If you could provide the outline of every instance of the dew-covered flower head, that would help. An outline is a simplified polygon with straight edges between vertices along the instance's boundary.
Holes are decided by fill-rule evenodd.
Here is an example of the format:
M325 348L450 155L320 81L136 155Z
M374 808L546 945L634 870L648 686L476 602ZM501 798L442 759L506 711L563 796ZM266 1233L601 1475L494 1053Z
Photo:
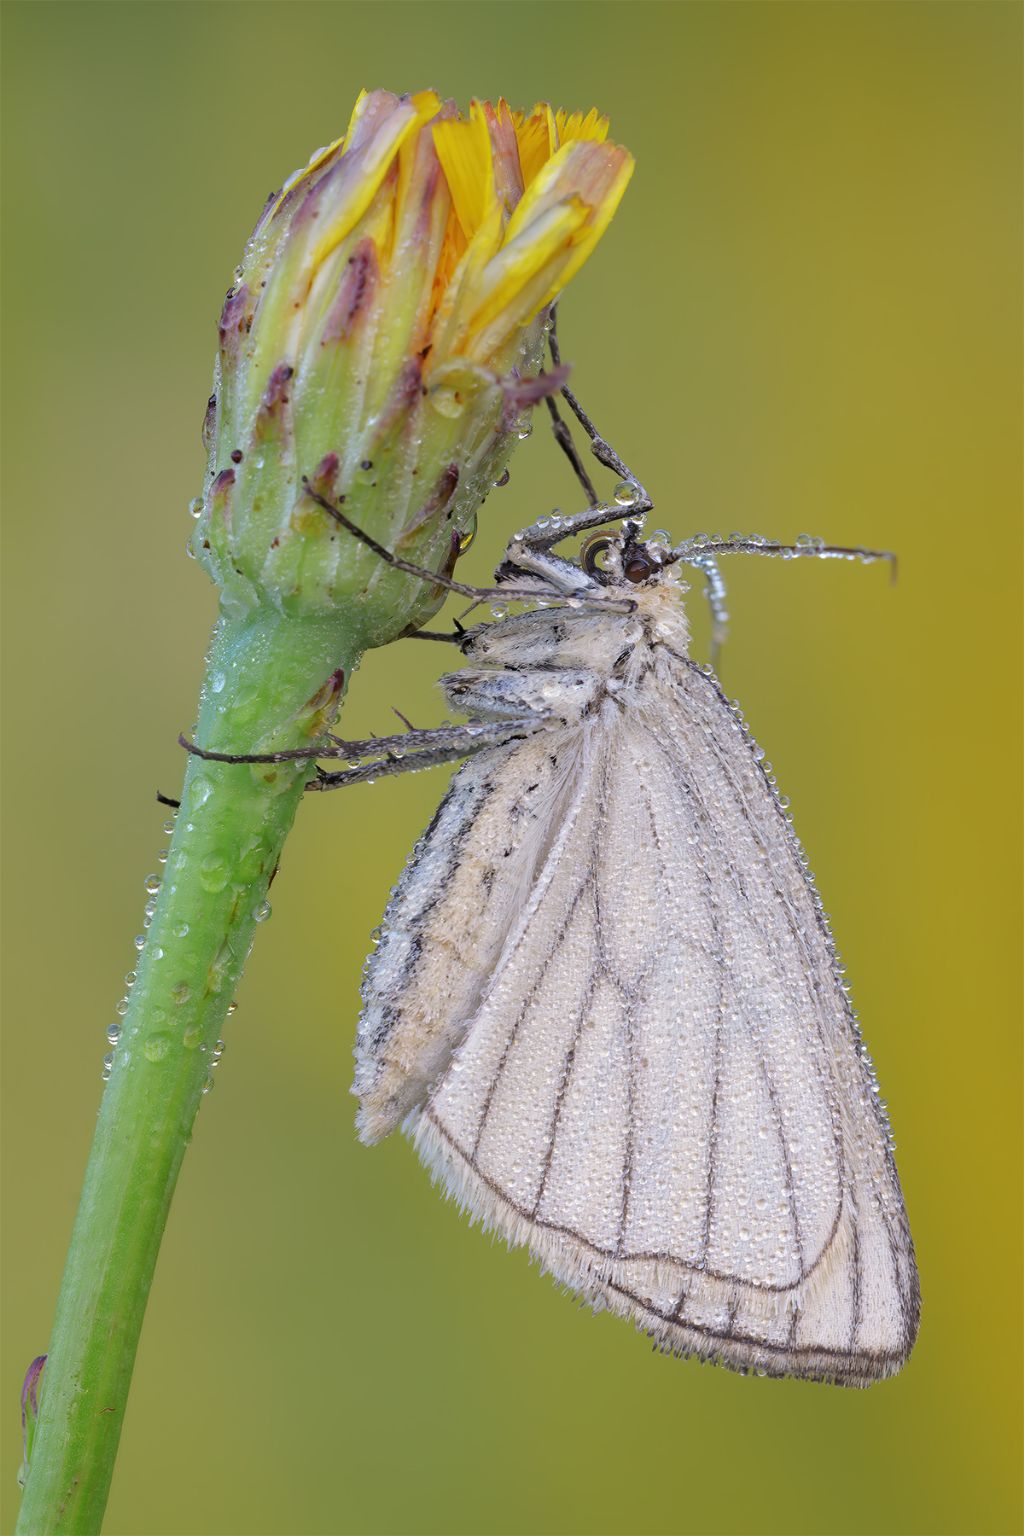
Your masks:
M417 591L339 529L303 487L305 476L321 496L343 501L346 514L397 554L435 570L449 570L474 527L477 509L503 468L531 407L562 381L540 371L545 325L551 305L592 251L614 213L633 169L632 156L607 140L607 119L539 106L527 113L474 100L466 117L430 91L404 97L378 90L360 96L345 136L319 152L267 201L222 310L217 375L207 417L208 481L193 547L219 583L227 603L244 604L270 599L286 611L316 612L359 599L367 643L378 643L437 608L438 590Z

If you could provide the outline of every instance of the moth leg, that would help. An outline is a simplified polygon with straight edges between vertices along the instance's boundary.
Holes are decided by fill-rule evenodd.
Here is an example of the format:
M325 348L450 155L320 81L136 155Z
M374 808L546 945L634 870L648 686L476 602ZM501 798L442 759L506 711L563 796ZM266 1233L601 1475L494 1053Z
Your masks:
M470 632L456 621L457 628L450 633L424 630L411 630L406 634L398 637L402 639L412 639L453 644L462 646Z
M549 395L544 399L551 419L552 432L556 442L568 459L574 474L585 494L590 507L596 507L600 499L580 456L571 433L560 412L554 396ZM559 352L556 329L557 306L552 308L549 337L549 347L555 367L559 364Z
M599 433L575 395L567 386L563 386L560 392L578 422L590 440L591 451L600 464L621 477L635 492L635 499L629 503L629 514L641 516L654 505L638 478L606 440ZM562 363L557 333L557 311L553 308L549 336L549 347L553 364L557 367ZM584 473L582 483L586 492L590 480Z
M556 440L565 452L589 502L586 509L566 517L559 513L541 517L510 539L497 579L512 577L516 571L527 571L560 586L567 595L581 595L582 591L601 592L601 584L574 563L550 553L554 546L568 537L608 523L634 517L640 525L653 504L638 479L600 436L570 391L561 391L590 437L592 449L600 462L623 477L624 487L613 501L601 501L581 460L570 431L552 396L546 399ZM561 367L555 312L553 308L548 342L554 367Z
M335 771L317 770L317 776L305 785L307 792L321 792L404 773L413 772L465 758L483 749L497 746L533 733L542 726L546 717L537 715L517 721L508 721L482 725L449 728L450 745L434 746L399 755L392 751L384 758ZM406 747L413 738L435 737L442 733L425 731L409 733L397 739Z
M352 741L332 737L333 747L329 750L309 754L318 757L344 757L350 759L395 754L400 758L411 751L454 748L458 751L467 750L480 745L495 745L507 736L542 723L548 718L547 714L538 713L497 721L472 720L459 724L445 724L438 727L419 729L413 728L397 734Z
M343 511L314 489L308 478L303 475L302 484L309 498L356 539L367 547L383 561L394 569L413 576L425 583L473 598L477 601L488 599L518 599L529 601L546 598L553 599L564 595L561 590L538 586L523 588L478 587L456 581L442 572L432 571L398 557L352 521Z
M538 576L557 588L563 596L603 600L605 596L603 587L574 562L554 554L543 544L539 547L530 544L517 534L508 544L502 564L497 568L496 579L500 581L524 571ZM566 535L561 531L552 539L547 540L547 546Z
M495 745L509 735L543 723L547 716L538 714L506 721L488 722L476 721L421 730L408 730L400 734L349 741L329 734L329 743L271 753L230 753L205 750L181 734L178 739L181 746L191 754L205 760L237 764L274 764L291 761L338 758L353 759L381 755L395 755L398 762L407 751L454 748L456 756L480 746Z
M523 545L532 552L546 552L562 540L603 525L633 517L634 505L625 506L614 502L599 502L577 513L566 515L555 513L542 518L517 533L510 542L506 554L506 559L515 558L516 551ZM642 510L650 510L650 503Z

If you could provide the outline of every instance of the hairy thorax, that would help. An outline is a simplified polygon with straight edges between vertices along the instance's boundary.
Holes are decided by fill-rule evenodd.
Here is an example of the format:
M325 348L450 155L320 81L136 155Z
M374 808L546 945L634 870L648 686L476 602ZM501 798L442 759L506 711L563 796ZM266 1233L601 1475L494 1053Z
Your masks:
M680 655L686 655L690 633L681 594L686 589L671 572L646 585L624 590L623 602L631 602L632 607L573 610L569 606L528 612L484 629L465 644L464 655L469 665L441 680L451 707L483 719L506 719L531 711L565 723L585 718L608 691L634 686L654 665L658 647L665 646Z

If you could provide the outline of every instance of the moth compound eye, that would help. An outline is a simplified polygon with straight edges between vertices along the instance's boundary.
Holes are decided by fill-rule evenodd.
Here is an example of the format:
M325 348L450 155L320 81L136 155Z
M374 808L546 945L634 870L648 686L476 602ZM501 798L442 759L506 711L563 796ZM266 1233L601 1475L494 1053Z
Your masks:
M592 576L608 575L608 553L615 541L606 534L597 532L585 540L580 550L580 562L586 573Z
M649 578L658 567L655 563L643 550L636 550L629 555L623 566L623 573L627 580L634 583L639 583Z

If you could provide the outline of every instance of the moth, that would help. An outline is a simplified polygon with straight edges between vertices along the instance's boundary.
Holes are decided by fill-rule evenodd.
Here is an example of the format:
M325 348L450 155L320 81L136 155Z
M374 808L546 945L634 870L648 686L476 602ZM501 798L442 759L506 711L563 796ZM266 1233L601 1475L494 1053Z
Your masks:
M642 536L649 497L565 389L601 460L626 476L616 499L569 518L543 518L511 539L492 595L543 599L544 605L467 630L458 640L465 665L442 680L449 703L471 723L338 747L347 757L377 756L312 781L318 790L465 756L392 893L364 980L356 1052L359 1136L370 1144L403 1126L430 1172L471 1216L530 1254L586 1302L629 1318L666 1350L762 1375L787 1375L863 1387L900 1369L916 1340L919 1278L886 1115L818 892L764 757L710 669L691 658L680 566L704 570L717 620L724 619L718 554L876 556L876 552L748 539L696 539L677 546ZM617 520L619 531L591 535L578 562L555 552L561 540Z

